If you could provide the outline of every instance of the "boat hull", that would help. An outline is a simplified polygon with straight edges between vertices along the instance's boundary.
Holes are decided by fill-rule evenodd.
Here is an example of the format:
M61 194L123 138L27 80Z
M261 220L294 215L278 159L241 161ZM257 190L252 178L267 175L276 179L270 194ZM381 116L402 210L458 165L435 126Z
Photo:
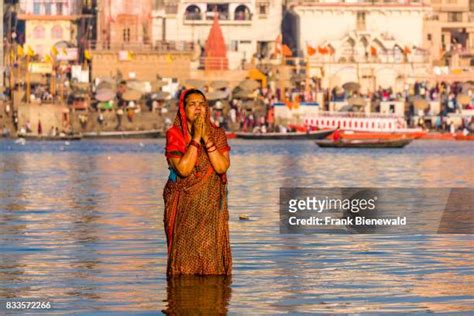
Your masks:
M474 135L465 135L459 134L454 136L455 140L460 141L474 141Z
M152 131L125 131L103 132L99 132L83 133L83 138L92 139L124 139L139 138L137 139L146 138L158 138L164 136L160 130L154 130Z
M402 148L409 144L414 139L401 139L385 140L375 139L373 140L343 140L336 142L329 140L318 140L315 142L319 147L328 148Z
M425 131L416 131L414 132L354 132L352 133L344 132L340 135L342 139L354 140L367 139L373 139L394 140L404 138L417 139L422 137L427 134Z
M282 133L251 133L237 132L236 134L237 138L245 139L270 140L285 139L298 140L319 139L323 139L328 136L332 134L335 130L324 130L320 131L305 133L296 132Z
M19 134L18 137L26 140L35 141L78 141L82 139L83 137L82 135L78 135L58 136L49 136L31 135Z

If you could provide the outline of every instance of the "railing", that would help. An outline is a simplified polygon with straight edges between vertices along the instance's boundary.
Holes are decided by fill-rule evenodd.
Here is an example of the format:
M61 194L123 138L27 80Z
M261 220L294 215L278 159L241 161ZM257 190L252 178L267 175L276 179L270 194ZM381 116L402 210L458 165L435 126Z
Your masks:
M361 112L346 112L326 111L318 111L316 116L323 117L339 117L360 118L386 118L384 119L391 118L398 118L401 117L397 115L392 113L393 114L372 113L370 111L369 113Z
M243 11L238 11L233 14L229 14L229 12L217 12L217 16L219 21L233 21L237 22L241 21L243 22L252 20L253 16L251 13L246 13ZM184 20L188 22L199 21L213 21L214 19L215 13L209 11L205 13L195 12L185 12Z
M186 41L157 41L156 40L154 49L160 51L170 51L185 52L189 52L193 51L195 47L195 43L194 42Z
M106 40L104 41L92 41L88 42L88 48L94 50L120 50L143 51L153 51L176 52L192 52L195 47L195 43L188 41L157 41L153 44L147 41L141 42L135 42L111 43Z
M427 4L427 0L363 0L353 1L347 2L343 0L335 0L331 1L325 0L289 0L288 3L290 5L294 4L309 3L316 3L324 5L342 4L347 5L401 5L405 6L414 5L418 6L420 5Z

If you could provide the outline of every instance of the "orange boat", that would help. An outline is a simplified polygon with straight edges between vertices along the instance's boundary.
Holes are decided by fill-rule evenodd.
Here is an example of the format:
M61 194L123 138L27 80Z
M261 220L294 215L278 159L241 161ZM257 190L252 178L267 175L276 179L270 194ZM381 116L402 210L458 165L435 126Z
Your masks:
M453 137L457 140L464 141L474 141L474 135L468 135L458 134Z
M427 133L427 134L422 136L420 139L427 140L445 140L449 141L450 140L454 140L454 136L452 134L448 133Z

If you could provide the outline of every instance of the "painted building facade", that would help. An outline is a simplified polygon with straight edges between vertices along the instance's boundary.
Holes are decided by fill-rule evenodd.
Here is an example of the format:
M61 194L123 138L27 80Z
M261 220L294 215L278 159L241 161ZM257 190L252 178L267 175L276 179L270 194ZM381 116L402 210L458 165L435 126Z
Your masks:
M274 50L275 41L280 33L282 17L282 0L247 0L243 1L235 0L206 1L192 0L165 0L163 1L156 1L153 13L153 42L155 46L178 50L193 47L197 57L203 58L205 54L205 46L215 15L217 15L220 27L224 36L230 70L241 69L243 64L251 61L252 57L263 58L269 58Z
M114 50L121 49L150 49L152 46L152 10L153 4L152 0L103 0L98 2L97 40L96 49L110 49Z
M431 0L432 13L426 21L424 34L425 40L425 47L429 50L435 64L442 66L450 66L459 67L474 66L474 1L464 0Z
M77 45L77 22L80 18L82 1L78 0L58 0L54 1L20 0L19 5L18 19L25 21L25 45L31 47L38 56L43 56L50 53L53 46L63 42L73 45Z
M430 75L431 71L429 53L423 47L423 24L426 17L431 11L430 6L419 0L388 0L380 1L376 0L316 1L305 0L289 2L289 12L293 15L296 38L293 49L308 60L310 76L321 78L323 87L330 88L352 81L361 83L363 93L382 87L391 87L400 92L405 84Z

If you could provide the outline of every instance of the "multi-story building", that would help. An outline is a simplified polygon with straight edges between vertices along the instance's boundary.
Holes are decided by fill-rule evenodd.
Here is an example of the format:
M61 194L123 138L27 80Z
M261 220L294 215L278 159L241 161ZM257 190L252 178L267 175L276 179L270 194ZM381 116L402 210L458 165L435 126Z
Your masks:
M74 46L77 45L78 38L77 27L77 21L81 16L81 10L82 0L46 0L42 1L34 0L19 0L19 6L18 19L24 21L25 26L24 37L25 44L31 47L38 55L43 56L50 53L53 46L61 42L70 43Z
M433 9L432 15L427 20L425 26L425 46L430 52L435 64L443 66L474 66L474 1L470 0L431 0L431 5Z
M291 25L289 29L294 40L291 49L308 59L311 76L321 77L324 87L333 87L349 81L360 82L363 90L373 90L379 87L391 87L400 91L408 81L430 74L429 54L423 47L423 25L425 18L430 12L430 7L420 0L291 0L288 4L288 13L285 22Z
M152 0L103 0L98 2L97 40L97 49L142 49L151 48L152 16Z
M250 62L253 57L262 58L270 57L274 49L275 42L280 33L282 17L282 0L222 0L218 1L198 0L159 0L154 2L153 21L153 44L158 47L171 47L177 50L188 47L195 47L198 55L205 57L205 44L216 14L223 34L230 69L238 69L246 62Z

